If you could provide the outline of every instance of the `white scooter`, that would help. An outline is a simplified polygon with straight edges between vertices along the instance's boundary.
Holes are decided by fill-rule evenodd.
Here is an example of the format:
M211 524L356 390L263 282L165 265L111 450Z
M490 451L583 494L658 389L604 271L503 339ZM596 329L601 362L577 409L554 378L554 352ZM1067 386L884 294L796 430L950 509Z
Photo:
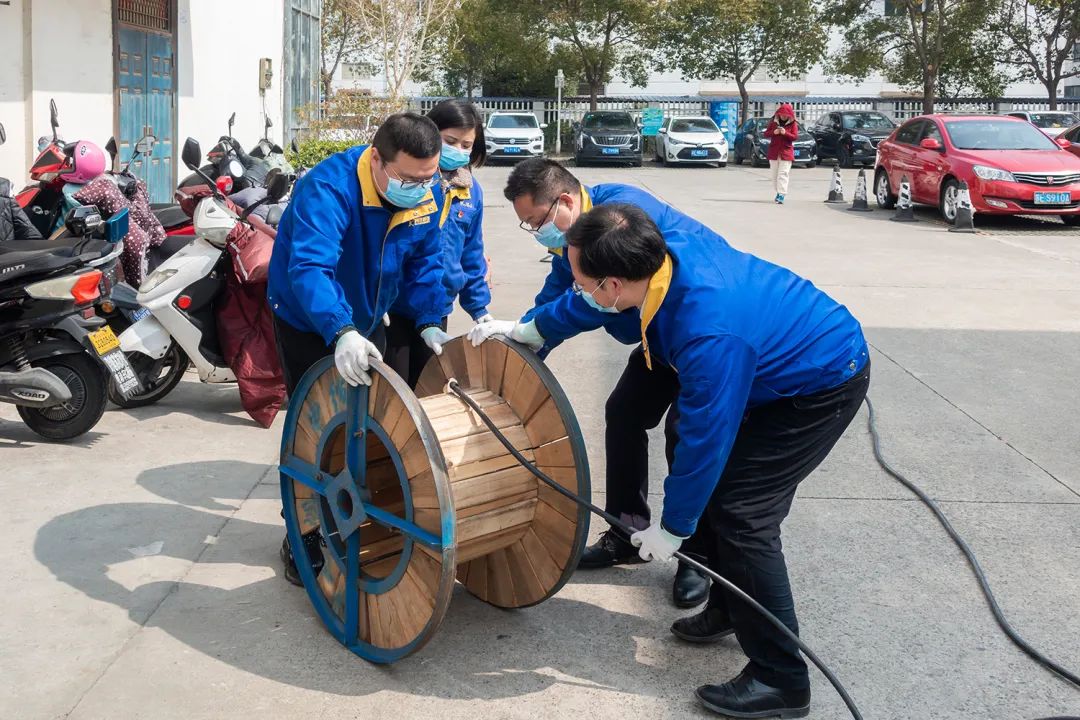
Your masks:
M177 385L189 358L197 369L200 380L205 383L235 383L235 375L225 362L217 334L216 304L225 288L230 257L225 250L227 238L235 225L243 219L226 206L225 199L213 181L199 169L201 150L197 141L188 137L181 154L185 165L203 178L213 194L200 201L193 217L195 240L164 261L146 277L139 289L136 302L150 312L120 334L120 345L125 353L142 354L153 360L161 360L172 354L171 363L180 365L179 375L128 402L127 407L151 404L161 399ZM264 202L276 203L286 194L289 182L283 174L275 173Z

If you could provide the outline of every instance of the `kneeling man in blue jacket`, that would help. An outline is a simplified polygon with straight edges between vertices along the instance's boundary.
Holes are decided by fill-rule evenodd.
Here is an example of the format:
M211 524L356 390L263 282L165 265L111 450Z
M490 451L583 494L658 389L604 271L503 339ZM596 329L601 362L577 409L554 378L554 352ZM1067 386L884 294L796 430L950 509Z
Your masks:
M320 359L333 354L338 372L352 385L372 383L368 373L370 358L380 359L385 346L384 318L397 299L397 309L415 323L426 344L438 354L449 337L440 327L446 302L439 228L439 208L443 198L439 183L440 133L434 121L415 113L391 114L378 129L370 146L357 146L321 161L299 181L279 225L269 269L268 292L287 391L291 396L306 371ZM301 584L286 538L281 551L286 580ZM312 549L318 546L317 533L310 534Z
M824 460L854 417L867 391L870 374L867 346L859 323L846 309L808 281L779 266L680 229L662 233L646 213L634 205L606 203L585 214L567 231L568 257L577 291L593 306L636 316L646 365L678 373L679 438L665 483L662 518L630 537L643 559L669 560L696 528L706 547L708 566L746 591L797 634L798 625L780 537L780 525L789 512L798 484ZM750 661L737 677L718 685L704 685L697 690L698 699L711 711L737 717L803 717L809 712L810 693L807 667L795 645L752 609L714 583L705 610L675 623L672 633L691 642L713 642L733 633Z

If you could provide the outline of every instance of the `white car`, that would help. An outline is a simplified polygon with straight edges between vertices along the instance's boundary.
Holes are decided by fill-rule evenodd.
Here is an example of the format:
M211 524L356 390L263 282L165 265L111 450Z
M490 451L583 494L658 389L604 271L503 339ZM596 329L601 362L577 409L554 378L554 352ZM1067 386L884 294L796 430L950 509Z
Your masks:
M686 163L691 164L714 163L721 167L726 167L729 149L726 137L711 118L706 116L666 118L661 126L655 139L655 156L657 161L666 164Z
M529 157L542 157L544 153L544 139L543 130L548 126L538 122L536 115L530 112L495 111L489 116L484 130L488 160L505 159L521 159Z
M1080 122L1080 118L1075 113L1064 111L1015 111L1007 113L1008 116L1021 118L1033 124L1052 138L1057 136Z

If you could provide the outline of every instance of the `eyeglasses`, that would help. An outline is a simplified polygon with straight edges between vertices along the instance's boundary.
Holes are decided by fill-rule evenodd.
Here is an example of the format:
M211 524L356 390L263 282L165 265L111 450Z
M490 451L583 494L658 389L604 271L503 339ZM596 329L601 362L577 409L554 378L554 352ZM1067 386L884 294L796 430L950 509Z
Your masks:
M608 278L603 278L592 291L586 291L580 284L575 281L572 282L572 288L573 292L579 296L586 292L591 295L601 288Z
M398 180L401 184L402 189L411 189L418 188L431 189L439 182L441 173L437 172L429 178L421 180L405 180L395 175L390 173L388 166L384 162L383 166L384 172L388 177Z
M520 228L534 235L538 235L540 227L546 224L549 217L559 201L559 197L556 197L545 214L542 220L538 226L534 227L525 221L524 220L519 223Z

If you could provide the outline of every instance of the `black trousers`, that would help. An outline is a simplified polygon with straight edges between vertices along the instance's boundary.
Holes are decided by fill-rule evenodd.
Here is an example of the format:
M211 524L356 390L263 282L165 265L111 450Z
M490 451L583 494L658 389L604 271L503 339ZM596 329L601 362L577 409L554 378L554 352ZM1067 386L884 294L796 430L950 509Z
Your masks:
M282 366L287 393L291 397L295 389L308 369L321 359L334 354L334 347L326 345L320 334L300 330L273 314L277 349ZM386 345L386 337L385 328L380 321L370 339L382 353Z
M728 460L697 531L707 546L708 565L763 605L797 634L798 624L780 536L780 525L788 514L798 485L824 460L854 418L866 394L870 378L869 364L857 375L837 388L818 393L784 399L747 410ZM776 688L800 689L809 687L807 668L795 644L786 638L754 610L714 582L708 607L726 611L742 648L750 660L747 670L753 677Z
M665 454L670 471L678 438L678 413L675 404L679 389L677 372L664 365L655 362L651 371L646 367L643 350L639 345L629 356L626 368L609 397L605 407L606 483L606 511L632 527L642 529L649 527L651 515L648 500L648 430L655 428L665 416ZM697 556L703 562L706 557L706 548L697 533L683 544L683 552Z
M391 312L390 317L391 324L386 330L386 349L383 355L387 364L406 380L410 388L415 388L421 373L429 360L435 355L422 339L413 319ZM447 318L443 318L440 327L445 331L447 327Z

